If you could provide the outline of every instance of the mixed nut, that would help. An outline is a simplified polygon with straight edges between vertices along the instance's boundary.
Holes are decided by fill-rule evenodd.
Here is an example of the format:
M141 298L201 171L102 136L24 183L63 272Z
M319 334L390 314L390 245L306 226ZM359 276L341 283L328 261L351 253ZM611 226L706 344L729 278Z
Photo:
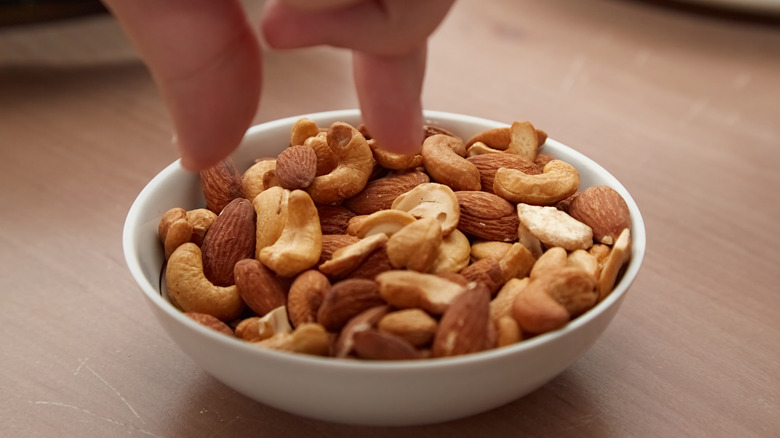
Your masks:
M169 301L196 321L222 333L271 349L332 357L383 360L417 359L456 356L506 346L562 327L597 304L611 292L630 255L630 212L623 197L605 184L582 189L578 172L572 165L542 152L547 135L528 122L514 122L511 126L487 130L466 141L439 127L427 126L420 154L400 155L383 150L364 128L337 121L325 129L305 117L292 126L289 146L276 157L259 159L242 173L230 159L200 174L206 207L188 211L173 207L162 216L158 231L166 258L165 283Z

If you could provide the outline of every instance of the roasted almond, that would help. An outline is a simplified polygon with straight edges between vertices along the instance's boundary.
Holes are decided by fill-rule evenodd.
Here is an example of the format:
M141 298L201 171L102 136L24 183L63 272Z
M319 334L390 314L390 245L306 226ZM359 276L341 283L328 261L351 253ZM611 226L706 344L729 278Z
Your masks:
M287 309L290 321L295 328L304 323L316 322L319 308L323 300L331 285L327 277L323 274L316 270L309 270L298 275L292 283L289 290L287 298Z
M519 170L529 174L541 174L543 167L518 155L506 153L496 153L492 154L475 155L466 159L476 166L479 171L482 190L489 193L493 193L493 187L496 174L499 168L507 168Z
M488 333L488 325L493 323L489 319L490 311L489 307L490 297L486 286L481 283L475 283L472 287L457 296L450 306L443 314L434 340L432 350L434 357L447 357L478 352L486 348Z
M343 206L331 205L317 205L317 209L320 221L321 232L324 234L347 234L347 226L351 218L355 216L355 213Z
M246 258L237 262L234 267L235 283L238 291L242 298L249 308L259 315L262 316L281 306L285 306L287 302L287 294L281 283L277 278L274 272L255 259Z
M204 273L207 278L216 286L228 286L234 284L234 266L240 260L254 257L255 249L255 212L250 201L243 198L236 198L225 207L209 229L205 236L201 247Z
M517 240L519 221L516 208L510 203L497 195L480 191L456 191L455 195L460 207L460 218L457 227L462 233L487 240L511 242Z
M275 170L275 174L281 186L287 190L303 189L307 188L313 181L316 176L317 166L317 156L315 152L312 148L301 145L299 146L291 146L282 151L277 158Z
M202 190L206 203L208 209L218 214L234 199L244 197L243 183L241 174L237 169L232 159L229 158L210 168L199 172Z
M621 232L625 229L630 227L630 213L626 202L618 192L606 185L599 185L588 188L575 197L569 205L568 212L574 218L591 227L594 239L599 242L609 245L614 244Z
M421 359L422 355L409 342L402 338L391 333L381 332L375 329L369 329L356 332L353 336L353 348L355 353L359 358L367 360L412 360Z
M322 303L318 311L317 322L324 326L328 331L338 331L353 317L370 308L386 304L379 294L379 287L375 281L363 279L347 279L333 285L325 295Z

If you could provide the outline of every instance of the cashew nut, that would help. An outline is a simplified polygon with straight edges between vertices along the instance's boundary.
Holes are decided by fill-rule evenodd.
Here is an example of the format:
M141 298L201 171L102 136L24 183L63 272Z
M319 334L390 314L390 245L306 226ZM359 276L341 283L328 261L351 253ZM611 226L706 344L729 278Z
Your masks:
M256 162L245 171L242 177L242 182L244 193L247 199L252 200L260 193L273 185L278 185L278 182L273 180L271 176L275 176L276 159L263 159Z
M508 153L519 155L524 158L530 161L534 161L537 155L539 142L538 142L537 131L531 123L526 121L514 121L510 128L510 141L506 151Z
M398 308L413 308L418 307L434 315L441 315L449 306L454 299L466 290L465 286L436 275L404 270L390 270L377 275L375 279L379 286L379 293L389 304Z
M576 193L580 180L578 171L572 165L560 160L552 160L544 166L542 174L530 175L516 169L500 168L496 173L493 189L496 194L514 203L524 203L536 205L552 205Z
M383 149L373 139L368 141L368 143L372 150L376 161L378 163L385 168L393 170L402 170L413 169L423 164L423 156L419 154L398 154L387 151Z
M434 181L444 184L455 190L465 190L476 191L481 189L480 174L476 166L464 158L465 152L461 155L457 151L464 148L462 141L458 138L442 134L437 134L425 139L422 148L423 165Z
M258 259L279 275L283 277L290 277L310 268L315 265L321 255L322 245L322 235L317 210L311 197L305 192L301 190L294 190L289 194L287 217L282 232L274 244L261 249Z
M460 231L456 229L442 239L442 243L439 245L438 254L428 272L433 274L452 273L459 272L469 264L470 260L471 247L468 238Z
M329 334L322 325L315 323L303 323L290 333L280 333L262 341L255 343L257 345L276 350L310 355L325 356L329 354L331 342Z
M388 240L387 235L381 233L371 235L360 240L353 244L346 246L335 251L330 259L319 266L320 272L332 277L343 277L361 265L366 258L375 250L385 244Z
M350 125L342 122L335 122L329 129L327 135L327 142L334 154L339 158L339 162L335 169L326 175L317 176L307 190L314 202L321 204L330 204L358 194L366 185L373 170L374 164L373 154L365 138L362 134Z
M168 296L185 312L205 313L224 321L232 320L240 315L244 308L244 303L235 285L224 287L216 286L207 279L203 273L202 254L200 248L193 243L189 242L180 246L171 254L166 267L165 279Z
M570 251L578 249L589 249L593 244L593 235L590 227L576 220L566 213L553 207L545 207L523 204L521 203L517 205L518 216L521 223L535 237L549 248L558 246Z
M415 217L403 210L381 210L356 220L353 225L354 235L360 238L364 238L376 234L383 234L391 236L402 228L416 221Z
M255 253L258 259L262 249L275 243L279 238L287 220L290 191L286 190L279 186L275 186L267 189L259 194L254 198L252 203L256 213L256 249Z
M303 145L306 140L319 134L320 130L315 121L306 117L302 117L294 123L291 129L290 142L290 146Z
M168 259L175 249L182 244L190 241L193 233L193 227L187 219L187 214L185 210L181 208L173 208L165 212L158 225L158 235L163 244L165 257Z
M460 217L460 206L456 196L452 189L444 184L434 183L424 183L405 193L397 197L392 205L392 209L405 211L417 218L429 217L433 217L437 219L441 225L443 236L447 236L457 227Z
M442 236L441 227L437 219L429 217L420 219L403 227L391 236L387 242L387 254L392 266L397 269L405 268L420 272L427 272L432 266L438 255L439 248L442 242Z
M318 176L324 175L329 173L335 169L339 162L339 158L331 149L327 141L327 132L320 132L320 133L307 139L303 144L303 145L313 149L317 158L317 165L315 175Z
M192 226L192 235L190 240L197 245L200 246L202 243L206 233L217 218L217 215L212 211L205 208L196 209L187 211L186 216L187 220Z
M627 227L620 234L605 261L599 279L599 299L605 298L613 289L620 271L624 264L627 263L631 255L631 241L630 232Z

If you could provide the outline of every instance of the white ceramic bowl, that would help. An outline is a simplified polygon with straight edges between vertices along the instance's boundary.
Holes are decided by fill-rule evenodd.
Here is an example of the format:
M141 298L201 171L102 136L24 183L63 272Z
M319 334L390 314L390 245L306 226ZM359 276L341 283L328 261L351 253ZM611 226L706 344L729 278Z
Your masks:
M440 422L468 416L500 406L525 395L554 378L583 354L609 325L640 268L645 248L645 228L637 205L623 186L602 167L569 147L548 139L544 150L574 165L580 171L582 188L603 183L616 189L628 203L632 218L633 253L624 275L611 294L594 308L559 330L508 347L460 357L406 362L363 362L304 356L262 349L212 331L187 318L162 297L159 288L163 254L156 233L161 215L171 207L195 208L204 206L197 175L184 171L177 161L158 174L142 191L130 209L124 228L123 243L127 264L157 319L174 342L210 375L246 396L279 409L307 417L335 422L368 425L411 425ZM290 127L299 116L258 125L249 129L241 146L234 155L237 164L245 169L259 156L276 156L288 143ZM480 131L506 124L468 116L439 112L425 112L428 123L439 125L465 138ZM337 120L359 125L361 115L356 109L305 115L324 127Z

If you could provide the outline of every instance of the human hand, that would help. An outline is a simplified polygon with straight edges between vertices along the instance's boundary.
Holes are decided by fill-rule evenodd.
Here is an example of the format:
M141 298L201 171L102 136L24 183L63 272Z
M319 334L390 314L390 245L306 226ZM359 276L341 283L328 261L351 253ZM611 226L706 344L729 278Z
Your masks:
M117 18L147 64L171 115L184 167L194 170L203 169L225 158L237 146L254 117L261 93L261 49L239 0L103 0ZM443 19L455 0L270 0L265 6L262 22L262 33L271 48L285 49L329 45L352 50L354 78L364 122L374 138L387 149L396 152L411 152L418 148L422 139L422 107L420 98L425 68L427 39Z

